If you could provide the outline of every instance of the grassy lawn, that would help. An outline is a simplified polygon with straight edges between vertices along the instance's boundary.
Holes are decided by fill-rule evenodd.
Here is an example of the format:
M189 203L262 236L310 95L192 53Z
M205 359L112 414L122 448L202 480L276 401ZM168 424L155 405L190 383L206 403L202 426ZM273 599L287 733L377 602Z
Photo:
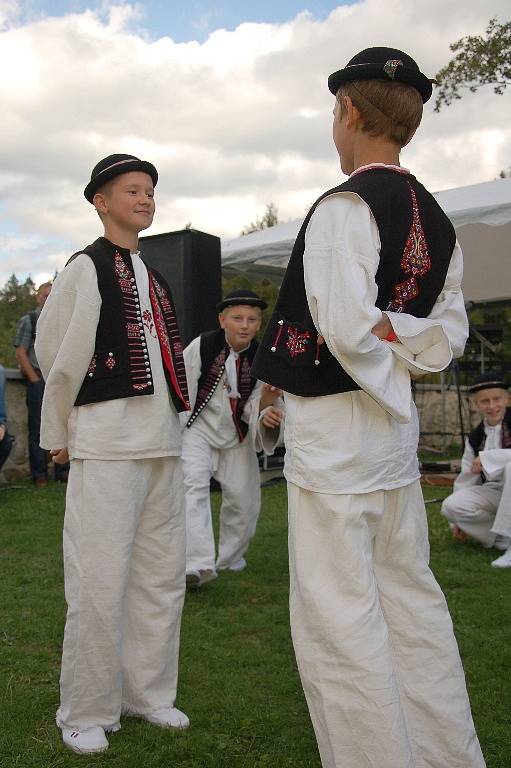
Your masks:
M65 750L53 721L57 704L61 641L65 611L62 586L61 533L65 490L56 484L38 492L28 485L0 491L1 550L0 555L0 717L0 768L56 768L62 766L144 768L321 768L313 734L297 674L289 634L287 603L286 500L284 483L263 490L263 511L257 535L249 553L249 569L241 574L222 574L214 583L187 597L184 615L178 704L193 720L190 731L175 734L136 720L124 720L122 731L110 737L110 751L96 757L79 757ZM510 598L511 572L489 567L497 553L453 541L436 503L428 505L433 568L447 596L466 670L475 720L489 768L511 767L510 717L511 687ZM426 488L426 498L442 498L450 489Z

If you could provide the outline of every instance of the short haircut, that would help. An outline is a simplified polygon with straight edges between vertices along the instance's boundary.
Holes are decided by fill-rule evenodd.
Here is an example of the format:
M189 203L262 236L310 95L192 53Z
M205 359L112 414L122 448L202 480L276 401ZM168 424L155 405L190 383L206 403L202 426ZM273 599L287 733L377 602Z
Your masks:
M48 281L42 284L38 287L36 292L38 293L43 289L52 287L52 282L50 281Z
M414 87L398 81L371 79L345 83L339 89L336 97L340 105L340 115L344 115L345 107L342 98L348 96L361 115L363 131L373 137L383 136L401 147L405 145L422 120L423 104L421 95Z

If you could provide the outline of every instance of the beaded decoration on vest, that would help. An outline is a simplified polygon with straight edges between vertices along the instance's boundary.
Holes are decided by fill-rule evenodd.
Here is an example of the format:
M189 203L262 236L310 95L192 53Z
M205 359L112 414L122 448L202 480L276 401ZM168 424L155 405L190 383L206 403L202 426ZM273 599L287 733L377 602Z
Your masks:
M114 271L122 296L126 332L128 339L130 375L131 386L134 391L141 392L152 386L152 374L146 350L145 338L140 320L140 308L136 281L133 273L117 250L114 257Z

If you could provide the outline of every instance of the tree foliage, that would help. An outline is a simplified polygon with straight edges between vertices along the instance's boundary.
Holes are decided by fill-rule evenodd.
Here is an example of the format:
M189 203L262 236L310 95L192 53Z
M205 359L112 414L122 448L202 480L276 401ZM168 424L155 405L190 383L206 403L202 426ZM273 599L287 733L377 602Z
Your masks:
M511 21L500 23L493 17L489 22L484 36L467 36L450 45L451 51L456 54L447 65L438 72L436 78L440 85L436 95L435 111L440 111L441 107L450 105L454 101L462 98L462 91L467 89L472 92L485 85L493 85L495 94L501 95L511 82Z
M266 229L274 226L279 223L278 212L277 206L272 201L266 205L265 212L261 218L257 218L256 223L252 222L243 228L240 234L242 235L246 235L256 231Z
M0 363L6 367L17 367L14 353L13 340L17 325L21 317L36 308L36 287L31 277L27 277L24 282L20 282L14 273L0 290Z

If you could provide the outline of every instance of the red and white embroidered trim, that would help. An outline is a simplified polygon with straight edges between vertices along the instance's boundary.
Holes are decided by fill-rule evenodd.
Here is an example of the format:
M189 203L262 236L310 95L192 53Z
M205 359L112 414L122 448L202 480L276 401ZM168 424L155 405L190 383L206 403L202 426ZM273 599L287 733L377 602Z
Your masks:
M429 255L427 242L422 225L416 194L412 187L408 182L412 205L412 225L405 245L401 262L401 268L406 275L411 275L408 279L394 286L393 292L394 296L387 306L387 310L397 312L403 312L407 304L419 295L420 289L417 277L423 277L431 268L431 260Z

